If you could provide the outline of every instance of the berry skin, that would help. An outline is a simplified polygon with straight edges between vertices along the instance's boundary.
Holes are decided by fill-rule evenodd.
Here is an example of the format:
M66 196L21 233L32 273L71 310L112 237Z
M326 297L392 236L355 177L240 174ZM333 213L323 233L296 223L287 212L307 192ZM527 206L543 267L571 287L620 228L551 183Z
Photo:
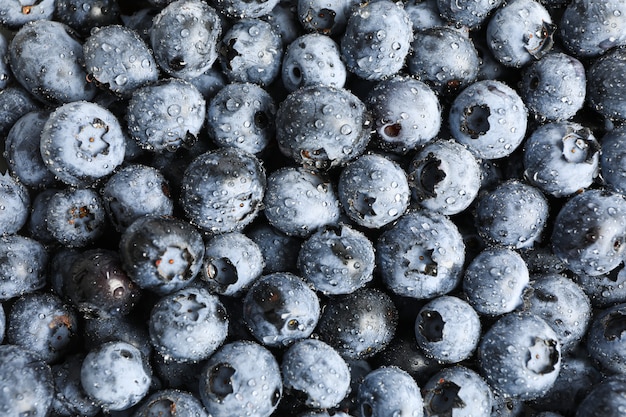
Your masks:
M273 8L279 3L279 0L216 0L213 2L216 8L223 13L232 18L240 19L249 18L257 18L262 17L272 12Z
M0 235L10 235L18 232L26 223L29 213L31 205L30 197L27 188L15 178L9 174L0 174Z
M149 326L150 339L156 351L169 360L185 362L196 362L206 359L217 350L226 338L228 330L228 319L226 311L216 295L211 294L205 289L193 287L188 287L165 296L156 303L150 315Z
M213 355L209 359L200 375L199 391L202 402L210 415L216 417L228 417L250 413L255 416L262 417L269 417L276 408L282 396L283 386L280 368L272 353L259 344L249 341L236 341L223 346Z
M434 0L441 17L449 22L459 25L467 26L473 29L480 27L488 18L492 11L496 9L502 4L503 0Z
M90 34L92 29L117 24L121 22L120 16L121 12L119 4L114 0L55 0L54 5L55 11L54 18L71 27L79 33L83 38L87 38Z
M626 69L626 49L620 48L615 48L594 60L587 70L587 104L601 115L608 119L613 119L622 120L626 119L626 106L623 98L626 93L622 79L622 75Z
M626 344L626 338L624 333L626 321L626 304L620 303L606 308L595 313L590 325L586 342L587 349L592 359L600 364L600 369L611 373L624 374L626 367L626 356L624 347Z
M286 235L274 227L267 223L254 224L245 234L257 244L263 255L264 263L263 274L269 274L276 272L297 272L297 261L302 241L299 237Z
M601 140L600 167L601 175L608 188L619 193L626 194L626 151L624 146L626 139L626 127L617 127L605 133Z
M44 163L55 176L68 185L84 187L92 185L98 180L111 174L124 160L126 144L126 137L117 118L107 109L97 104L84 101L79 101L62 105L52 112L42 129L40 143L40 151Z
M189 392L173 389L163 389L153 393L143 400L137 409L134 410L132 417L208 417L208 414L199 399Z
M395 367L384 367L374 370L366 375L359 387L357 397L358 408L361 416L386 416L399 415L411 417L424 417L423 399L419 388L414 380L407 372Z
M101 410L100 406L96 404L87 396L82 387L80 381L80 374L84 355L79 353L66 356L62 362L52 366L52 373L55 390L52 406L52 410L60 416L69 416L78 415L86 417L93 417Z
M5 136L17 121L23 116L31 112L39 110L39 104L34 97L23 88L13 85L12 85L0 90L0 133Z
M594 386L592 390L581 403L575 415L577 417L619 417L623 414L623 410L626 405L626 399L623 394L626 387L626 377L622 374L609 376L605 379Z
M299 21L306 31L319 33L330 36L336 36L342 34L346 28L347 21L353 9L360 3L356 0L336 0L332 1L324 0L297 0L297 13Z
M48 253L45 247L40 243L34 239L18 235L9 235L7 236L0 236L0 301L5 301L15 297L29 293L42 288L46 285L46 267L48 260Z

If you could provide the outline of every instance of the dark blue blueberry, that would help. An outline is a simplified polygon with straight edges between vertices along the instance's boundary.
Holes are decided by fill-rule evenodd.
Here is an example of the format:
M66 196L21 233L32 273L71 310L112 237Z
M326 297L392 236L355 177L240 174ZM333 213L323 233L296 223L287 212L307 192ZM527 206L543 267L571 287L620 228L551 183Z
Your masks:
M44 246L36 240L26 237L18 235L10 235L8 236L0 236L0 301L4 301L43 288L46 284L46 270L48 258L48 253Z
M492 394L491 389L483 379L474 371L463 366L456 366L443 369L435 374L422 388L424 394L425 416L430 417L442 417L447 416L462 417L485 416L491 415L492 405Z
M476 198L481 187L481 170L479 162L467 148L454 140L439 140L425 145L413 158L408 169L408 179L413 198L421 207L447 215L458 214L467 208Z
M31 205L31 200L27 188L14 177L8 173L0 174L0 235L10 235L16 233L25 225L28 218Z
M589 327L586 337L586 346L590 356L594 361L600 365L600 369L610 373L616 373L623 374L626 370L626 304L620 303L608 307L602 310L596 311Z
M556 28L548 11L542 4L534 0L518 0L507 4L495 11L487 26L486 38L489 46L495 58L505 66L519 68L530 63L534 60L542 58L553 46L553 34Z
M0 344L4 341L6 326L6 316L4 308L2 304L0 302Z
M117 24L121 22L121 13L120 6L116 0L55 0L55 11L54 15L55 19L71 27L86 39L89 36L92 29L109 25Z
M355 9L349 17L341 42L341 52L349 71L363 79L370 80L380 80L388 76L396 74L403 67L413 39L412 23L402 5L389 0L363 3Z
M590 275L579 271L572 279L580 286L590 299L592 306L599 308L605 308L618 303L626 303L626 270L622 264L608 273L600 275Z
M206 115L206 103L204 98L193 85L182 79L163 79L157 83L138 88L134 91L128 105L127 117L129 134L142 148L157 152L165 150L174 151L181 147L189 147L193 145L204 123Z
M16 300L7 316L7 339L8 343L20 346L33 352L44 361L48 363L58 362L76 343L78 335L78 317L74 309L64 303L61 298L53 294L34 292L23 296Z
M198 389L200 373L199 370L204 367L206 361L193 362L180 362L164 357L156 351L151 358L151 364L153 367L156 377L160 383L159 387L187 391L197 397L199 393Z
M209 415L216 417L228 417L249 414L260 417L269 417L276 408L282 396L283 386L279 365L271 352L259 344L248 341L235 341L221 347L209 360L200 375L200 397Z
M530 183L548 194L558 197L562 197L570 195L585 189L591 185L599 173L600 145L590 129L574 122L563 121L561 122L550 122L539 127L529 136L525 143L523 161L525 171L524 175Z
M104 315L101 317L96 314L83 316L82 333L86 351L97 349L105 343L122 341L133 346L139 350L145 358L150 358L153 353L153 348L149 336L147 325L147 321L143 322L134 315L120 316L121 315L112 316Z
M264 259L260 247L251 239L240 232L230 232L213 236L205 242L205 251L201 278L210 291L221 295L234 296L241 296L255 280L262 275L264 267Z
M237 21L224 35L218 45L219 59L224 73L230 82L247 82L254 83L264 86L271 84L280 73L283 51L282 41L270 23L259 19L248 18Z
M299 21L307 32L315 32L330 36L337 36L343 34L346 28L347 21L353 10L353 8L358 6L360 2L357 0L336 0L332 1L326 0L297 0L297 11Z
M480 27L488 18L492 11L498 8L504 2L501 0L440 0L436 0L437 7L443 18L449 22L459 26L467 26L474 29Z
M147 360L139 350L131 344L120 341L114 341L103 344L87 353L82 364L80 376L81 384L88 396L105 410L118 411L127 409L136 404L147 395L152 378L152 373Z
M100 196L94 189L81 189L69 188L57 192L49 198L46 212L44 217L47 224L48 231L57 242L69 247L84 247L96 241L104 232L106 228L106 213Z
M50 104L59 104L82 100L91 100L95 95L96 91L95 86L87 82L86 73L83 67L83 55L82 44L75 36L75 32L67 26L59 22L47 20L39 20L23 26L15 35L11 42L8 55L11 68L16 79L24 88L40 100Z
M428 299L450 292L460 283L465 256L465 244L457 226L446 216L433 212L422 210L420 211L409 211L381 235L376 244L377 265L383 281L388 288L396 294L419 299Z
M258 153L266 148L275 135L275 119L276 107L272 98L265 90L256 84L246 83L230 83L220 90L211 100L207 108L207 126L209 135L219 147L236 147L253 154Z
M78 415L86 417L93 417L102 409L85 394L80 382L80 374L84 355L80 353L66 356L62 362L52 366L52 373L54 384L55 392L52 404L53 415L64 416L71 416Z
M575 56L582 58L600 56L613 47L626 44L626 35L622 29L626 21L626 4L620 1L612 0L598 3L593 0L576 0L568 1L561 17L559 28L560 39L564 47Z
M619 417L623 415L623 411L626 406L626 398L624 395L626 388L626 376L621 374L608 377L594 386L592 390L581 403L576 412L575 417Z
M305 237L322 227L335 224L339 219L341 211L334 184L318 173L302 167L284 167L270 174L267 179L264 201L264 214L270 224L287 235Z
M441 107L436 94L424 83L409 77L396 76L381 81L375 84L369 93L366 104L371 113L374 120L375 138L376 143L382 150L396 153L403 154L420 147L435 138L441 127Z
M288 91L292 92L303 86L309 86L317 84L324 84L339 88L343 88L346 81L347 71L341 57L338 45L328 36L316 33L301 35L288 45L282 60L282 83Z
M237 148L223 148L207 152L195 158L186 168L182 181L180 202L188 219L199 228L212 233L219 233L240 230L250 223L261 209L266 185L266 176L264 168L255 156Z
M437 0L408 0L404 2L404 8L408 15L412 23L413 31L445 26L446 22L439 11Z
M283 154L291 158L299 164L304 164L324 169L342 165L362 154L370 139L371 120L365 105L359 98L346 89L320 85L315 85L301 88L291 93L280 103L276 117L277 139L279 147Z
M141 217L136 220L125 230L120 239L119 250L123 266L130 277L139 287L151 290L160 294L167 294L185 287L195 279L201 269L204 253L204 245L201 234L190 224L179 218L153 215Z
M469 264L464 272L463 289L468 301L479 314L491 316L496 316L511 312L522 305L522 297L529 283L529 271L523 258L513 250L505 248L487 248L478 254Z
M561 347L558 336L544 320L532 314L526 313L510 313L503 316L488 329L481 339L478 352L479 366L480 372L494 390L498 391L503 395L522 400L529 400L545 395L553 385L559 373L561 360Z
M427 382L431 376L441 369L442 364L435 360L425 355L423 350L417 345L414 334L408 334L404 335L403 332L393 339L386 348L370 360L374 367L396 366L409 373L416 381L421 386ZM351 395L355 394L358 389L358 386L351 391ZM349 366L353 366L352 362L349 362ZM366 373L372 370L370 368Z
M566 265L573 273L582 273L594 276L603 275L618 267L623 261L626 248L626 201L622 195L601 190L590 190L573 196L561 209L554 222L551 240L553 251Z
M592 62L587 71L587 104L607 119L618 119L622 120L626 119L626 102L623 98L626 93L626 84L623 83L622 75L626 69L626 49L620 48L615 48Z
M349 391L351 374L348 365L335 349L320 340L312 339L303 339L295 342L282 356L281 369L285 389L303 394L305 405L310 408L325 409L335 407L345 398Z
M517 249L531 247L540 240L548 219L549 209L548 200L539 189L515 179L502 183L489 192L481 194L477 199L475 219L478 232L487 242Z
M148 0L148 3L162 2L164 4L156 5L153 7L148 6L140 8L133 8L128 12L122 12L121 19L124 26L135 31L143 39L146 44L150 45L150 33L154 18L165 6L174 0Z
M31 94L21 87L14 85L10 85L0 91L0 132L3 136L7 134L15 123L23 116L30 112L38 110L39 106Z
M198 361L206 359L217 350L224 341L228 332L228 318L226 311L216 295L211 294L203 288L189 287L165 296L158 301L151 312L148 325L151 340L155 350L165 358L170 360L186 362Z
M28 1L3 0L1 3L3 13L0 14L0 24L11 29L18 29L29 22L41 20L52 20L54 14L56 0L50 0Z
M164 72L174 77L190 79L200 75L210 68L217 59L217 43L222 31L220 18L215 9L205 2L198 0L179 0L170 3L154 18L150 33L150 40L156 61Z
M126 137L116 116L108 110L98 104L82 101L64 104L51 113L42 130L40 141L40 150L43 161L50 171L64 183L75 186L90 186L100 179L111 174L124 160L126 141Z
M0 90L4 90L11 83L13 79L13 75L10 68L6 58L8 56L9 46L9 41L7 38L6 34L2 33L0 36Z
M407 59L408 71L422 81L430 85L436 92L446 95L453 95L477 80L480 62L478 54L471 39L460 31L450 27L436 27L429 29L424 29L415 32L411 52Z
M218 10L230 17L235 19L256 18L264 16L270 13L277 4L278 4L279 0L215 0L213 2Z
M318 410L314 411L309 411L298 415L298 417L351 417L350 415L343 411L331 410Z
M20 346L6 344L0 346L0 412L7 417L27 416L32 417L46 417L52 407L54 388L52 375L50 367L34 353Z
M189 80L190 83L195 86L205 99L206 103L210 103L210 100L223 88L227 85L226 77L216 65L213 66L200 75Z
M298 267L302 275L316 290L328 295L346 294L351 293L364 286L372 280L375 263L375 256L373 244L363 233L346 225L342 224L337 226L329 226L318 230L305 241L301 246L298 258Z
M157 80L159 71L151 51L138 33L131 29L118 25L112 25L94 29L83 45L84 60L89 79L97 85L105 89L124 97L129 97L133 91L142 86Z
M582 63L575 58L560 52L552 52L527 67L523 73L520 88L521 95L530 112L536 115L539 119L558 120L570 119L583 107L586 94L586 80L585 69Z
M333 297L326 303L316 332L321 340L332 346L346 359L363 359L371 357L386 348L395 335L398 322L398 312L390 296L381 291L368 288L362 288L350 294Z
M47 220L46 221L50 198L57 193L60 189L52 188L47 188L37 193L32 200L30 215L27 222L26 227L29 236L44 244L47 244L55 242L55 238L48 229Z
M374 229L383 227L402 216L408 208L411 195L406 172L395 162L382 155L373 153L361 156L357 159L348 163L341 172L337 186L338 197L343 209L350 219L361 226Z
M280 37L284 48L303 33L303 28L297 17L297 7L296 2L289 0L279 0L269 14L261 16L261 18L271 24L274 30Z
M516 398L510 397L492 389L493 399L491 417L522 417L528 412L528 408L525 402Z
M365 377L359 387L357 397L358 410L361 416L366 417L389 416L397 415L415 417L424 417L424 404L420 389L413 378L407 372L395 367L383 367L374 370Z
M132 164L126 166L111 176L104 185L101 190L103 202L109 219L118 232L122 232L138 218L147 215L159 215L168 216L173 214L173 202L170 195L168 182L158 170L149 166L138 164Z
M246 294L243 300L243 313L245 321L253 336L265 346L276 347L285 346L297 340L309 337L318 323L320 315L320 302L317 295L301 277L285 272L279 272L263 276L256 280Z
M91 249L77 254L71 259L67 273L63 276L62 295L69 300L85 315L97 315L101 317L124 315L129 314L138 303L141 294L139 288L130 278L124 270L118 252L102 249Z
M198 398L189 392L172 389L163 389L153 393L143 400L138 408L133 411L132 417L208 417L209 415Z
M264 263L263 274L268 274L276 272L293 272L297 271L297 261L302 242L299 237L286 235L268 223L264 222L252 226L246 233L258 246L263 255Z
M551 274L549 275L535 276L530 284L530 288L524 295L524 310L543 318L553 329L559 338L562 353L570 352L581 340L585 334L591 318L591 302L581 287L571 280L559 274Z
M600 140L601 145L600 162L600 173L607 187L622 194L626 194L626 127L618 127L605 133Z
M5 155L10 171L14 177L18 178L20 182L29 187L37 189L49 187L55 183L54 175L43 162L40 151L40 137L45 123L48 119L50 113L42 110L27 113L23 116L12 126L7 135L5 143Z
M424 351L427 356L443 363L457 363L469 358L473 353L479 341L481 329L479 316L470 304L459 298L451 296L441 296L431 300L420 309L415 322L415 335L418 346Z
M527 110L517 92L504 83L496 80L481 80L471 85L461 92L454 100L449 112L449 126L452 136L458 141L468 146L478 157L488 159L497 159L510 155L521 143L525 136L527 124Z

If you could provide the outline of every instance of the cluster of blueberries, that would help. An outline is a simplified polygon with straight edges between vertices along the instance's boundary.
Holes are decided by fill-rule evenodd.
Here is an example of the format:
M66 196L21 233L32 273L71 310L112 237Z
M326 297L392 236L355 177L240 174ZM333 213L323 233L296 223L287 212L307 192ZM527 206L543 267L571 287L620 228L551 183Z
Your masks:
M270 417L616 417L626 415L626 4L623 0L403 0L0 0L0 136L4 145L0 182L0 415L7 417Z

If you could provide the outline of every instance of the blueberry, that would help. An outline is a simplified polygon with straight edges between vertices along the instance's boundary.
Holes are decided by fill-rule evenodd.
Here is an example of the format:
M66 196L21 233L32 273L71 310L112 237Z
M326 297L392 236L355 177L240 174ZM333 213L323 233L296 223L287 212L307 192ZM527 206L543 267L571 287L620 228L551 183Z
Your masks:
M40 151L40 138L45 122L48 120L49 112L42 110L27 113L21 117L12 126L7 135L5 143L5 156L11 173L14 177L19 179L21 183L31 188L40 189L46 188L51 186L55 183L55 179L54 175L43 162Z
M207 124L209 135L219 147L236 147L251 153L258 153L264 150L275 136L275 119L276 107L272 98L265 90L256 84L246 83L230 83L220 90L211 100L207 109Z
M297 261L302 241L299 237L286 235L265 221L254 225L247 231L246 235L254 241L258 246L262 253L264 261L264 266L263 273L268 274L276 272L294 272L298 270L297 265Z
M213 65L217 58L217 44L221 31L221 21L216 11L205 2L197 0L178 0L169 4L154 18L150 33L150 40L156 61L167 74L178 78L191 79L203 73Z
M623 333L626 329L626 304L620 303L608 307L595 313L587 333L586 346L591 358L599 364L602 370L612 373L618 373L623 374L626 367L626 357L624 347L626 340Z
M218 150L207 152L197 157L188 165L183 176L180 202L188 219L203 230L213 233L219 233L240 230L251 222L260 210L265 192L266 180L265 170L258 159L251 154L236 148L223 148Z
M362 288L352 293L331 298L324 307L317 331L321 340L332 346L346 359L363 359L371 357L385 348L395 336L398 320L398 312L390 296L381 291L369 288Z
M273 347L285 346L299 339L309 337L312 333L318 322L320 315L320 302L316 294L302 278L291 273L283 272L278 272L269 275L265 275L256 280L247 292L243 300L243 311L244 319L252 334L263 345Z
M291 43L291 42L303 33L303 28L297 18L297 3L290 0L279 0L269 14L261 16L261 18L271 24L274 30L280 37L283 45L285 47Z
M126 142L126 138L118 119L108 110L98 104L82 101L64 104L53 111L44 125L41 133L40 150L44 164L60 179L67 184L75 186L88 186L93 184L98 180L111 174L124 160Z
M435 359L441 363L457 363L469 358L473 353L479 341L481 328L479 316L470 304L459 298L451 296L441 296L431 300L420 309L415 322L415 335L418 345L428 357Z
M311 408L320 408L325 409L337 406L340 402L347 395L350 388L350 371L348 365L335 349L320 340L310 339L304 339L295 342L283 355L281 365L284 387L289 390L300 392L304 395L306 405Z
M41 20L52 20L55 9L55 0L25 1L19 1L7 0L2 2L2 7L4 12L0 16L0 24L11 29L18 29L30 22Z
M205 366L206 360L201 361L181 362L166 358L157 352L151 357L151 361L156 377L160 383L161 388L189 391L188 392L199 398L199 386L200 370Z
M531 247L540 240L548 219L549 206L546 197L536 188L518 180L514 179L502 183L489 193L484 193L478 197L476 208L476 223L479 234L487 241L491 243L517 249Z
M388 416L397 415L416 417L424 416L423 399L419 388L416 383L407 372L395 367L383 367L372 371L365 377L358 389L357 400L359 412L362 417Z
M593 61L587 71L587 104L607 119L617 119L621 120L626 119L626 107L624 103L623 97L625 93L621 75L626 67L626 49L619 48L615 48Z
M551 52L539 60L529 65L523 72L520 87L521 95L530 112L536 115L539 119L558 120L564 120L572 118L583 106L586 95L586 80L585 69L582 63L574 57L558 52Z
M403 154L418 148L434 139L441 128L441 106L435 92L424 83L409 77L396 76L377 82L369 93L366 104L371 113L374 120L375 142L381 150Z
M9 86L13 79L13 75L6 59L8 55L9 45L9 41L4 33L0 35L0 57L3 57L0 60L0 90L3 90Z
M7 173L0 175L0 235L9 235L17 233L26 223L31 206L31 202L28 190L25 186L14 177Z
M328 36L317 33L303 35L295 39L288 45L283 57L281 73L284 86L290 93L301 87L322 84L328 85L339 88L343 88L347 77L347 70L342 60L338 45Z
M383 281L388 288L396 294L419 299L427 299L450 292L461 282L465 253L465 244L457 227L447 216L424 210L408 212L384 232L380 236L376 244L377 265Z
M4 340L6 328L6 317L5 310L2 304L0 302L0 345Z
M228 84L225 77L219 68L215 64L213 66L195 78L189 80L190 83L195 86L205 99L207 104L211 102L209 101L223 88Z
M413 32L425 29L437 27L441 27L446 25L446 21L441 14L436 0L408 0L404 2L404 7L412 23L413 28Z
M279 365L271 352L256 343L248 341L235 341L221 347L209 360L200 375L200 397L209 415L216 417L227 417L248 413L260 417L269 417L276 408L282 396L283 385Z
M478 355L480 372L494 390L500 391L503 395L522 400L528 400L542 396L552 387L559 373L561 360L561 347L558 336L544 320L532 314L526 313L510 313L503 316L484 333L479 346Z
M3 136L7 134L15 123L23 116L30 112L39 110L39 105L31 94L24 89L16 85L10 85L0 91L0 132Z
M484 249L472 260L465 270L463 280L463 289L469 302L477 312L484 315L495 316L511 312L522 305L522 298L530 280L527 266L522 257L516 252L510 249L497 247Z
M556 28L548 11L542 4L534 0L519 0L507 4L495 11L487 26L486 38L489 46L495 58L504 65L518 68L530 63L534 60L542 58L553 47L553 34Z
M152 378L152 372L145 357L137 348L127 342L115 341L103 344L87 353L82 364L80 376L81 384L88 396L106 410L117 411L128 409L137 403L147 395Z
M269 14L278 3L280 0L216 0L213 2L218 10L230 17L238 19L253 18L258 18Z
M439 12L444 19L456 25L462 25L474 29L478 28L486 21L488 21L489 15L500 6L504 2L501 0L479 0L481 1L467 0L456 1L448 0L435 0Z
M264 268L264 258L260 248L252 239L239 232L230 232L213 236L205 242L205 248L201 279L205 282L208 289L215 294L240 297L256 279L260 277Z
M206 359L217 350L226 338L228 330L228 319L226 311L216 295L211 294L206 290L201 288L189 287L164 296L155 305L151 313L148 325L151 340L154 347L164 358L179 361L198 361Z
M422 81L427 83L438 93L446 95L452 95L476 81L479 70L479 57L471 39L466 35L451 27L436 27L428 29L423 29L415 32L411 52L407 60L408 71Z
M147 215L159 215L168 216L173 214L173 202L170 196L168 183L163 174L153 167L139 164L131 164L125 166L110 177L101 189L103 203L109 219L117 231L122 232L138 218Z
M128 105L127 118L130 135L142 148L157 152L165 150L174 151L183 146L188 147L193 145L204 123L206 108L206 103L202 95L192 84L180 79L165 79L156 83L140 87L134 91Z
M573 277L573 280L580 286L590 299L592 306L599 308L605 308L614 304L626 302L626 271L623 265L621 265L607 273L599 275L591 275L580 272Z
M341 34L345 31L348 18L351 14L353 8L360 3L356 0L341 0L337 1L319 0L297 0L297 11L299 21L307 32L315 32L331 36L336 36Z
M94 97L96 92L95 87L86 81L86 73L83 67L83 56L82 45L71 28L59 22L48 20L38 20L21 27L12 40L9 49L9 63L17 81L28 91L40 100L50 104L59 104L82 100L90 100Z
M54 388L51 370L49 366L34 353L20 346L6 344L0 346L0 409L5 416L15 416L26 415L34 417L46 417L53 403Z
M254 83L264 86L271 84L277 77L280 72L283 50L282 40L274 31L272 25L260 19L249 18L237 21L223 36L218 45L219 60L224 73L230 82L247 82Z
M490 415L492 408L492 395L490 387L476 372L463 366L456 366L443 369L432 376L422 389L425 408L425 415L430 417L441 416L469 417L473 416Z
M83 45L84 60L89 79L97 85L105 89L124 97L130 97L133 91L146 84L154 82L158 79L158 68L151 51L146 44L134 30L118 25L112 25L94 29Z
M132 417L152 417L156 416L167 417L208 417L208 413L204 408L200 400L190 393L184 391L172 389L163 389L153 393L143 400L137 409L134 410Z
M412 24L407 13L400 4L395 3L389 0L364 3L356 8L349 17L341 42L341 51L348 69L360 78L368 80L379 80L397 73L403 67L413 39Z
M622 374L608 377L594 386L592 390L581 403L576 412L576 417L618 417L622 415L622 411L626 404L626 399L623 394L626 387L626 377Z
M525 170L524 174L529 182L543 191L556 197L568 196L589 187L598 175L600 156L600 145L590 129L574 122L563 121L547 123L537 128L528 138L525 143L523 161Z
M149 337L147 325L147 318L145 323L140 321L135 315L120 316L92 314L94 315L84 315L82 325L83 330L82 334L86 351L94 350L107 343L114 342L123 342L137 348L145 358L150 358L153 354L153 347Z
M46 269L48 258L48 252L42 244L33 239L19 235L10 235L6 236L0 236L0 301L4 301L15 297L29 293L42 288L46 285Z
M479 162L466 147L453 140L438 140L424 146L412 159L408 170L408 179L413 199L423 208L447 215L458 214L470 206L477 196L481 185L481 170Z
M456 96L450 109L449 118L449 127L454 139L468 146L478 157L488 159L497 159L510 155L521 143L526 132L527 122L527 110L517 92L504 83L496 80L482 80L472 84Z
M63 361L51 367L55 392L52 404L52 409L58 416L65 416L80 415L86 417L93 417L102 409L85 394L80 382L80 374L84 355L80 353L66 356Z
M626 140L626 127L617 127L605 133L600 140L601 145L600 162L600 170L602 178L608 188L626 195L626 153L624 150L624 140Z
M276 117L278 146L283 154L291 158L299 164L304 164L324 169L342 165L363 153L370 137L371 120L364 104L359 98L346 89L320 85L316 85L301 88L291 93L280 103Z
M594 276L605 274L618 267L623 260L624 256L626 233L626 201L621 194L617 194L601 190L590 190L573 196L561 209L555 220L551 240L553 251L566 265L573 273L582 273Z
M338 197L343 209L350 219L361 226L376 229L386 225L401 217L408 208L410 197L410 191L406 172L396 163L382 155L373 153L361 156L357 159L347 164L341 172L337 185Z
M54 3L54 15L55 19L71 27L84 37L88 37L92 29L94 28L117 24L121 21L120 16L121 12L119 4L114 0L56 0Z
M48 230L47 221L47 210L48 212L50 198L60 190L53 188L47 188L37 193L32 201L30 215L27 222L26 227L27 234L41 243L46 244L54 243L56 241L52 233Z
M133 281L140 287L162 294L171 293L186 286L195 279L201 269L204 253L204 246L201 234L191 225L179 218L153 215L138 218L126 229L120 238L119 249L123 267Z
M302 275L316 290L328 295L346 294L351 293L364 286L373 279L372 275L375 265L375 255L373 245L365 235L347 225L342 224L338 226L329 226L318 230L305 241L301 246L298 258L298 267Z

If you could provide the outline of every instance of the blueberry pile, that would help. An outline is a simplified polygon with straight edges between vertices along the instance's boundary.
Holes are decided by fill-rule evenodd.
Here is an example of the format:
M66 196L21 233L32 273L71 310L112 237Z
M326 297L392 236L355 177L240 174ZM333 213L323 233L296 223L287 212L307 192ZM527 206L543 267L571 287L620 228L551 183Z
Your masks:
M626 2L619 0L0 0L0 417L622 417L626 415Z

